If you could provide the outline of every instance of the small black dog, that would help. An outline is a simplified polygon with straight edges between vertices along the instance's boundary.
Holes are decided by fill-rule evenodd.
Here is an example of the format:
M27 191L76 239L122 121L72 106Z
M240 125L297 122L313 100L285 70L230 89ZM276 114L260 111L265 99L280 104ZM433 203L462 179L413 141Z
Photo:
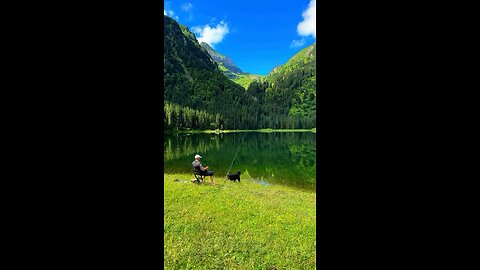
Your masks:
M240 183L240 173L241 175L240 171L236 171L238 172L235 174L229 174L227 175L228 179L234 181L234 183L237 179Z

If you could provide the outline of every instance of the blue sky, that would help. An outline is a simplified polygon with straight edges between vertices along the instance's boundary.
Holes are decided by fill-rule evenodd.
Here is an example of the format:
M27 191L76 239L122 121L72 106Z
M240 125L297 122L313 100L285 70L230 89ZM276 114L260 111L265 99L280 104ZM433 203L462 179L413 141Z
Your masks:
M303 48L313 43L316 39L315 19L316 15L316 0L275 0L270 1L258 0L244 0L240 1L218 0L170 0L164 2L164 14L176 19L179 23L187 26L196 36L198 40L207 42L218 52L231 58L236 65L243 71L255 74L266 75L276 66L283 64L296 53Z

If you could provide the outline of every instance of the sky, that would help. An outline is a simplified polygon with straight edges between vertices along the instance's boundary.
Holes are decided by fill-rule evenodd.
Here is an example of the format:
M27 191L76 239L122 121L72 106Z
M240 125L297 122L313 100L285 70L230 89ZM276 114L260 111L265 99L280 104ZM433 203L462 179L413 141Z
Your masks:
M198 41L206 42L218 52L229 57L242 71L254 74L266 75L275 67L283 64L300 50L312 44L316 39L316 0L203 0L164 0L164 14L173 18L179 23L187 26L195 35Z

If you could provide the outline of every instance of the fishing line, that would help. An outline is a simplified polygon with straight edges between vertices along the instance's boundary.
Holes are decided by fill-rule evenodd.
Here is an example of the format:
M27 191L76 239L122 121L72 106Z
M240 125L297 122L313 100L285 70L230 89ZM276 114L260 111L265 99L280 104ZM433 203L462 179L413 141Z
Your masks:
M246 131L243 136L241 141L240 142L239 146L235 155L229 168L226 175L225 174L224 182L226 181L227 177L228 174L232 166L237 155L240 148L242 142L246 134Z

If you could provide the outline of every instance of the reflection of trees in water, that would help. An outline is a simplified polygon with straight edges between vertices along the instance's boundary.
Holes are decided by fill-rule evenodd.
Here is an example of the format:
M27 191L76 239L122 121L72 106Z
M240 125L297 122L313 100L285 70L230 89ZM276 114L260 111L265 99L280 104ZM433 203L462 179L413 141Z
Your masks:
M253 179L264 179L271 182L300 185L314 185L315 181L316 157L316 135L312 133L289 133L237 133L217 135L213 134L193 134L189 136L178 136L165 139L165 165L166 171L191 172L191 164L194 154L199 153L204 157L203 161L213 169L218 177L224 177L239 146L239 151L230 172L240 171L247 172ZM240 145L240 141L245 134L244 140Z
M262 134L257 138L253 138L247 142L247 146L242 154L239 153L239 160L238 164L245 164L247 170L252 178L261 179L265 179L274 182L293 182L297 184L306 182L315 183L316 144L315 139L315 134L309 133L273 133L269 134Z
M220 140L223 135L219 136L211 136L204 134L200 134L208 136L200 136L188 134L179 134L173 135L165 136L164 143L164 161L180 158L186 155L193 156L198 153L205 153L209 151L209 149L220 149Z
M296 167L296 171L305 176L305 179L311 182L315 183L316 167L316 146L315 142L301 142L297 143L289 143L289 150L292 158L292 162Z

